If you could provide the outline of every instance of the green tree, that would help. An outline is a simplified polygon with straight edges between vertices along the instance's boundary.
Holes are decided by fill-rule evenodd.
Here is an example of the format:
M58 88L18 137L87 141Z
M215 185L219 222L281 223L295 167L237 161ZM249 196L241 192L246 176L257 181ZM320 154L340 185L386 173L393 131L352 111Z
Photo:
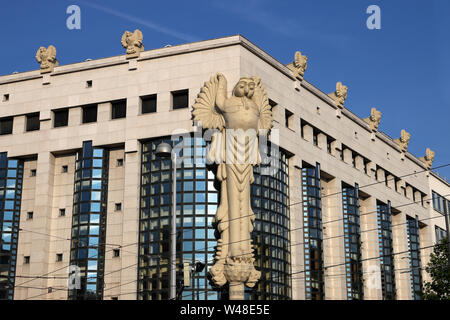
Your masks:
M440 243L435 246L433 252L430 256L430 261L425 270L427 271L431 278L431 281L424 284L423 297L426 300L450 300L450 276L449 257L449 253L447 239L443 238Z

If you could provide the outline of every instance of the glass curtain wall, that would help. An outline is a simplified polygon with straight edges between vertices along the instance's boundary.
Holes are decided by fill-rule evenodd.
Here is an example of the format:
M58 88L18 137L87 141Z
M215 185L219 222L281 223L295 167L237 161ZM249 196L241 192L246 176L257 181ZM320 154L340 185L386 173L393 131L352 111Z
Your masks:
M394 300L396 297L395 278L394 265L393 246L392 223L390 203L386 204L378 201L377 206L378 239L379 245L381 276L383 300Z
M422 285L421 264L420 247L419 228L417 219L407 216L407 232L409 253L410 269L411 292L413 300L421 300L420 296L422 291Z
M358 190L358 186L356 183L354 187L343 185L342 188L344 233L345 251L346 284L347 286L347 296L348 300L363 300L363 285L362 274L361 251L360 228L359 201Z
M24 165L22 160L7 159L7 153L0 153L0 300L12 300L14 296L14 290L19 230L20 211L23 177L23 169Z
M303 211L304 250L305 272L305 297L309 300L324 300L323 253L322 215L321 206L320 166L316 163L316 167L306 167L302 168L302 189Z
M83 142L83 149L76 154L72 230L70 264L78 267L80 272L81 279L81 289L77 289L69 290L69 299L80 300L102 299L103 295L106 231L107 199L108 183L109 151L104 148L97 147L93 147L91 141Z

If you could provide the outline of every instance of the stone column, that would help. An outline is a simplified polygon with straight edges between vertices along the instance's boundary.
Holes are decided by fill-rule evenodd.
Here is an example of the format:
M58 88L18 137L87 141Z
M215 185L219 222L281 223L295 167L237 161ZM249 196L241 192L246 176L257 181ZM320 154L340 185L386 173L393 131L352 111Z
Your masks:
M392 217L392 223L394 260L395 272L395 278L397 294L397 300L411 300L412 298L411 294L410 271L408 247L407 234L406 217L405 213L400 213Z
M360 219L361 241L361 253L363 270L364 288L364 300L382 300L382 294L381 271L380 267L381 263L380 259L372 259L379 256L378 230L377 215L377 205L376 198L370 197L365 200L360 200Z
M313 140L313 129L309 124L308 126L307 124L303 126L303 138L307 141L312 142Z
M326 203L326 215L324 211L323 221L324 231L323 229L324 265L325 269L324 274L326 300L347 300L346 291L345 262L345 254L344 237L342 237L344 231L343 220L342 193L341 180L335 178L327 184L324 194L329 196L322 198L322 203ZM330 265L332 268L325 268Z
M137 290L137 282L128 283L135 277L137 277L138 264L139 218L140 175L141 153L139 144L137 140L131 140L126 142L125 149L125 156L124 163L125 169L124 180L123 227L122 225L123 234L122 242L124 249L122 253L122 270L120 274L125 284L120 287L121 299L133 300L137 298L137 294L128 294Z
M52 257L49 256L49 249L50 243L53 239L48 236L51 232L53 193L54 176L55 166L55 158L50 152L45 151L38 154L36 176L35 198L33 224L33 232L31 237L30 266L33 271L32 273L36 275L43 275L54 270L49 270L49 261ZM48 287L48 280L44 278L37 278L29 285L38 288ZM35 289L30 289L28 293L30 297L43 293L43 290ZM44 296L37 299L46 299L46 296ZM67 270L62 270L63 274ZM26 172L23 174L30 174Z

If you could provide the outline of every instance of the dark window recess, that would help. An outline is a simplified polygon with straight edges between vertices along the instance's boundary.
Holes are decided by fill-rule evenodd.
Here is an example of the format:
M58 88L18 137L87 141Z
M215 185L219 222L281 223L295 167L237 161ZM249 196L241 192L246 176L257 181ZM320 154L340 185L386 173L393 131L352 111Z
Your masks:
M92 87L93 82L91 81L93 80L90 80L86 81L86 88L88 88Z
M9 101L9 94L4 94L3 97L3 102L5 102Z
M35 177L36 175L36 171L37 173L36 169L31 169L30 171L30 175L31 177Z
M291 127L290 124L292 116L293 118L293 113L290 111L286 109L285 110L285 126L289 128Z
M116 203L115 206L115 211L121 211L122 209L122 203Z
M122 159L117 159L117 166L119 167L123 166L124 160Z
M97 120L97 105L91 105L83 107L83 119L82 123L89 123L96 122Z
M141 97L142 107L141 113L144 114L151 113L155 113L157 110L157 95L155 94L147 96L144 97Z
M27 218L30 220L33 219L33 212L28 212L27 214Z
M66 212L67 211L63 208L64 209L59 209L59 215L62 216L60 217L65 216Z
M68 171L68 166L67 165L63 165L62 168L62 173L67 173Z
M115 257L119 257L120 255L120 249L114 249L113 256Z
M40 128L39 113L35 113L37 114L31 114L26 116L26 131L32 131L39 130Z
M56 261L59 262L63 261L63 254L57 254L56 257Z
M6 118L0 119L0 135L12 134L13 126L13 119L11 116L10 118Z
M125 100L116 101L112 102L112 114L111 118L114 119L125 118L126 116L126 100L124 99Z
M181 91L176 91L172 92L172 108L173 110L185 108L188 108L188 90L179 90Z
M68 121L69 111L68 109L63 109L61 110L55 110L54 113L54 127L63 127L68 125Z
M25 256L24 259L24 264L29 264L30 262L30 256Z

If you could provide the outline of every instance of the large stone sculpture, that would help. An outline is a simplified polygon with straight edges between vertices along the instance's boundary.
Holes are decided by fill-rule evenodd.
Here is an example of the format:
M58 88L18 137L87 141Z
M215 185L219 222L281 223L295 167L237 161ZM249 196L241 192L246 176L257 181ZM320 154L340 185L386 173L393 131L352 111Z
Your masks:
M215 223L220 234L215 259L215 264L210 270L213 282L218 286L222 286L229 282L229 296L231 300L244 299L244 284L252 288L260 278L260 272L254 268L253 246L250 237L255 217L251 208L250 191L251 184L254 180L253 173L253 166L260 163L260 154L258 148L258 133L268 133L272 126L272 115L266 92L259 77L242 77L233 89L231 97L227 98L227 79L219 73L205 83L193 106L193 119L201 124L203 128L217 129L213 137L207 156L209 161L215 161L218 165L216 177L221 183L221 200L216 214Z
M407 151L407 148L410 141L410 133L406 132L406 130L402 129L401 132L401 136L399 139L395 139L394 142L395 142L400 146L402 151L405 152Z
M371 116L367 118L363 119L367 124L368 122L371 131L374 132L378 132L378 129L381 118L382 113L375 108L372 108L371 111Z
M308 59L306 55L302 55L300 51L297 51L295 54L293 63L287 65L287 66L293 73L293 74L297 79L302 80L305 72L307 68L307 61Z
M427 147L425 157L418 158L426 165L427 169L431 169L434 160L435 154L435 152L428 148Z
M125 31L122 37L121 42L123 47L126 48L127 59L135 58L139 57L141 52L144 51L143 40L143 34L140 30L136 29L133 33L129 31Z
M40 47L37 51L36 55L36 59L40 66L41 73L48 73L53 71L54 67L58 66L59 64L58 60L56 58L56 48L52 45L51 44L48 48L42 47Z
M340 82L337 82L336 85L336 91L327 95L330 97L331 97L336 105L337 106L342 109L344 108L344 103L347 97L347 95L348 87L344 85Z

